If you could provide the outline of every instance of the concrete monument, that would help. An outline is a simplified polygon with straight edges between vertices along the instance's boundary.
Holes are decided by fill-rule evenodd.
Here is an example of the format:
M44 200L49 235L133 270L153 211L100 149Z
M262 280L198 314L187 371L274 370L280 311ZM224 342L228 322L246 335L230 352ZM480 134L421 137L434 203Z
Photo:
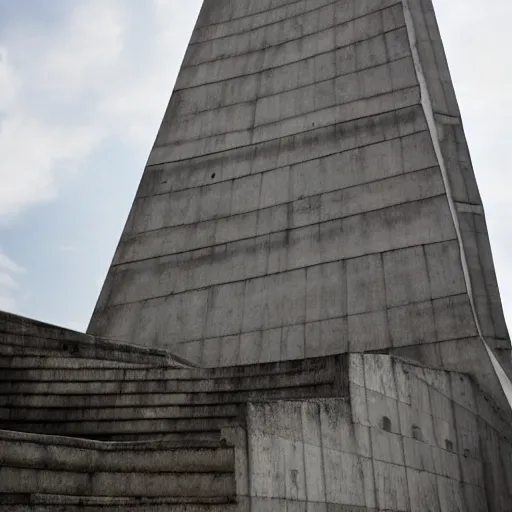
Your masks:
M512 384L511 347L500 300L483 211L431 0L205 0L176 84L88 330L84 335L9 314L0 314L0 511L236 512L508 512L512 501Z
M203 366L248 364L350 352L391 351L411 355L438 367L450 355L464 356L463 346L483 337L497 354L509 360L510 342L502 311L482 207L431 1L353 0L277 1L227 0L205 1L129 217L89 327L91 334L172 350Z

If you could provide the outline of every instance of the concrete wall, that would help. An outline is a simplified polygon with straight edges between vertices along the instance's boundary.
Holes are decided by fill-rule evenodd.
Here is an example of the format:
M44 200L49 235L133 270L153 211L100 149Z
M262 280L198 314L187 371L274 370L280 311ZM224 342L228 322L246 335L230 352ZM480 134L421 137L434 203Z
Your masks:
M332 354L439 344L486 336L492 348L510 348L495 277L483 213L462 129L460 117L430 0L267 0L205 0L177 82L89 328L89 333L151 346L166 347L204 366L243 364Z
M109 362L120 367L124 364L181 367L188 367L190 363L166 351L149 347L131 345L81 333L21 316L0 311L0 356L4 368L8 368L11 363L22 368L29 366L35 361L48 361L53 359L54 363L66 366L74 361L78 364Z
M350 400L332 399L251 404L248 409L248 490L254 511L301 511L316 512L353 510L362 511L379 510L425 512L507 512L512 496L512 448L510 423L497 413L491 401L481 393L468 376L453 372L438 371L405 363L387 356L373 355L351 355L350 384Z

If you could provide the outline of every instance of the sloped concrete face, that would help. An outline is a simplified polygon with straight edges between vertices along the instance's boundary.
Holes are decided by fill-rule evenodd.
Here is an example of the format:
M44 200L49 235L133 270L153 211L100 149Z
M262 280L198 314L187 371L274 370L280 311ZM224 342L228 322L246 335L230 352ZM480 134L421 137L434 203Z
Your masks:
M442 348L483 337L498 354L510 349L480 200L431 0L306 0L299 1L205 0L177 82L89 328L91 334L152 346L166 347L202 366L222 366L304 358L353 351L397 350L434 364L442 363Z
M512 451L510 422L500 413L491 399L483 394L468 375L423 367L386 355L350 354L349 397L254 403L247 406L246 469L244 473L248 486L238 492L248 496L253 511L322 511L329 510L442 512L446 511L479 512L506 511L512 497L510 483L512 476L510 458Z

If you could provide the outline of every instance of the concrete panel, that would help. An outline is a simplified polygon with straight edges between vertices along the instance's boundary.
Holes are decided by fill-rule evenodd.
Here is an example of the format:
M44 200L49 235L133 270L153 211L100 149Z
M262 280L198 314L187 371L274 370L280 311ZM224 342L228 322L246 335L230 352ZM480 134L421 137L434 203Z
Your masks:
M351 352L374 350L380 350L390 347L390 341L387 320L385 311L378 311L374 312L366 313L348 316L348 325L349 347Z
M388 306L398 306L428 300L430 296L429 278L423 247L415 247L396 251L388 252L383 255L385 282L386 280L386 300Z
M475 324L468 297L465 295L458 295L441 299L433 300L435 321L438 339L453 339L459 337L469 337L477 335Z
M407 481L406 470L404 466L400 466L378 461L374 461L374 467L377 496L377 502L380 509L385 510L405 511L410 509L408 492L407 487Z
M347 284L347 296L348 298L347 311L350 315L383 309L386 302L382 259L380 255L372 255L349 260L346 262Z
M307 322L344 316L347 314L346 297L346 275L344 262L341 261L318 266L308 267L306 275L307 284L306 315Z
M435 475L427 472L422 472L408 468L407 471L407 480L409 488L409 494L411 502L411 511L418 512L426 511L427 510L433 512L441 512L437 486L437 480Z
M398 347L410 345L418 345L426 343L432 343L438 341L434 318L434 312L431 300L403 306L400 306L388 309L388 322L391 341L394 347Z

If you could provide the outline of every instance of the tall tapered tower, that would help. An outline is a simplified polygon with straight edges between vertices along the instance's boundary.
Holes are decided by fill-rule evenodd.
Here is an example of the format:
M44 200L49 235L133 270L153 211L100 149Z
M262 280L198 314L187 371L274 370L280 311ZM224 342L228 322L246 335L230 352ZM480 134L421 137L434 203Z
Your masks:
M0 312L0 512L108 512L510 512L512 499L512 352L502 310L483 211L431 0L205 0L174 90L86 335Z
M157 347L165 347L203 366L221 366L296 359L349 352L390 352L434 366L478 369L479 357L473 348L486 346L508 371L510 344L499 295L482 205L431 0L205 0L132 208L89 327L91 334Z

